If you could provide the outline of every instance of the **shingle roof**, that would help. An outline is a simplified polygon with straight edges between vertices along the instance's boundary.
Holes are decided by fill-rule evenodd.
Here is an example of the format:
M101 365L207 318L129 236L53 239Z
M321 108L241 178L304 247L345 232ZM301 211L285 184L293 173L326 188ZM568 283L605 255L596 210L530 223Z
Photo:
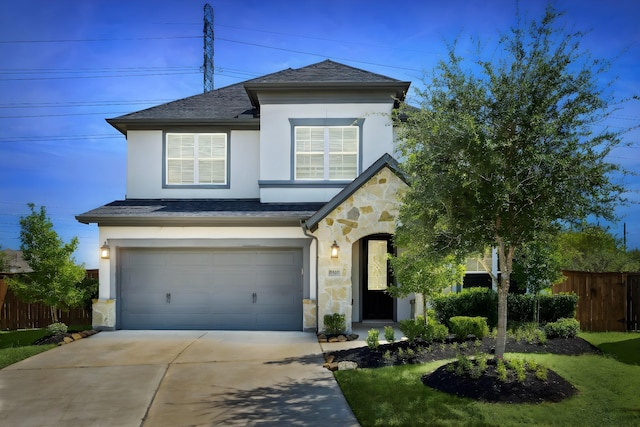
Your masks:
M128 199L115 201L103 206L76 216L77 221L88 224L95 223L102 225L155 225L168 224L209 225L235 222L252 223L282 223L299 224L299 221L309 218L312 214L322 207L325 203L262 203L257 199L135 199Z
M167 103L107 120L113 126L125 134L129 125L161 124L168 125L185 123L196 124L218 123L251 126L258 127L259 108L256 91L272 88L283 88L308 90L312 89L321 90L329 88L351 89L358 88L365 89L378 88L393 91L398 98L402 99L411 83L402 81L328 60L318 63L296 69L287 69L211 91Z

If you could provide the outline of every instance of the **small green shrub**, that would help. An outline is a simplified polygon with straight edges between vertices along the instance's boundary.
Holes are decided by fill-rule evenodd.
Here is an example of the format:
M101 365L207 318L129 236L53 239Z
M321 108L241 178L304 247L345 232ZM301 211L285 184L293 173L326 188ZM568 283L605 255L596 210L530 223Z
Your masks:
M568 338L575 337L580 331L580 324L576 319L572 318L562 318L557 321L548 323L544 326L544 330L548 338Z
M393 343L395 340L395 333L393 327L389 326L385 326L384 329L384 336L386 341L390 343Z
M68 329L67 325L61 322L58 322L48 325L47 329L50 334L58 336L63 335L67 333Z
M399 328L403 334L408 340L412 342L423 335L425 326L424 325L424 321L420 322L419 318L415 320L411 319L399 320Z
M503 359L498 359L496 368L496 372L499 380L502 382L506 382L508 377L508 371L506 367L505 363Z
M515 329L510 331L510 333L518 343L523 340L530 344L542 344L546 343L546 335L543 329L542 329L535 323L530 322L521 324Z
M451 333L455 334L457 339L462 340L466 339L468 335L473 335L478 339L482 339L489 334L489 330L486 318L482 317L455 316L449 319Z
M367 346L371 349L377 349L379 346L379 330L375 329L371 329L368 331L368 335L365 341L366 341Z
M328 314L324 315L324 323L326 332L329 334L335 335L343 333L346 329L346 318L344 314L333 313L335 314Z
M435 321L432 321L425 327L423 337L424 340L429 343L436 342L444 342L447 338L449 334L449 329L444 325Z
M535 375L538 380L543 381L547 381L548 375L548 370L546 367L542 366L538 366L535 372Z
M386 350L384 354L383 355L383 359L386 361L390 361L392 358L392 352L390 350Z

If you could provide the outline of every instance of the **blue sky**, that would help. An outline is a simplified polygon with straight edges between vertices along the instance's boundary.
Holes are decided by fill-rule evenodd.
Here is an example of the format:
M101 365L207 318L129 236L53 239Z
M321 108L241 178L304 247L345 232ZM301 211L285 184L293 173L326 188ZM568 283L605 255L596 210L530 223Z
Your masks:
M76 223L75 215L125 197L126 140L105 119L202 92L203 31L203 0L26 0L0 2L0 245L4 248L19 248L19 217L28 214L27 202L45 206L56 230L66 242L76 235L81 242L75 258L90 268L98 266L98 226ZM265 1L209 0L214 9L216 88L289 67L298 68L327 58L419 85L424 72L429 72L446 51L446 42L458 38L460 54L468 51L472 35L487 43L488 50L499 34L515 23L516 2L507 0L391 1ZM614 60L609 77L618 77L611 90L620 98L640 93L639 81L640 73L640 3L636 0L564 0L553 3L567 13L562 20L568 30L590 30L582 45L594 56ZM620 236L625 222L629 248L640 248L640 177L626 178L631 204L618 210L621 220L610 227ZM631 147L614 150L610 159L633 171L640 171L640 134L636 129L624 137ZM640 100L622 103L606 125L616 128L636 126L640 123ZM544 10L544 1L520 0L520 7L528 17L538 18Z

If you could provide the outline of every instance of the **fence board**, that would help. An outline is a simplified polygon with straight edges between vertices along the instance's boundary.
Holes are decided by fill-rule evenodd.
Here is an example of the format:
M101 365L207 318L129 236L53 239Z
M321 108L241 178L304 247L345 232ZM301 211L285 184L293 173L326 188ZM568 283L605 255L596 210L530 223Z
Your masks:
M3 303L0 307L0 330L10 330L21 329L42 328L47 326L52 323L50 308L44 304L38 303L25 303L17 299L10 289L6 288L6 284L3 278L0 278L0 296L2 290L6 289L6 294ZM81 308L76 308L65 312L58 309L58 317L60 321L68 325L90 325L92 322L91 312Z
M632 331L636 331L640 330L640 274L630 274L627 280L627 330Z
M553 287L553 293L566 292L575 292L579 297L576 318L581 323L581 329L588 331L622 331L638 329L638 320L640 309L640 273L599 273L564 271L565 281Z

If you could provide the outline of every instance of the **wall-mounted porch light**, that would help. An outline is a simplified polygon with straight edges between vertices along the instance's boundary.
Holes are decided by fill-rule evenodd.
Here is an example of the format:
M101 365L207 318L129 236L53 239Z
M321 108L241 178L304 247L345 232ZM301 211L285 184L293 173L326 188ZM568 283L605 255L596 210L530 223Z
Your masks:
M103 259L109 259L110 257L110 248L106 241L105 241L103 245L101 246L100 251L100 258Z
M331 246L331 258L338 258L339 250L339 246L335 240Z

